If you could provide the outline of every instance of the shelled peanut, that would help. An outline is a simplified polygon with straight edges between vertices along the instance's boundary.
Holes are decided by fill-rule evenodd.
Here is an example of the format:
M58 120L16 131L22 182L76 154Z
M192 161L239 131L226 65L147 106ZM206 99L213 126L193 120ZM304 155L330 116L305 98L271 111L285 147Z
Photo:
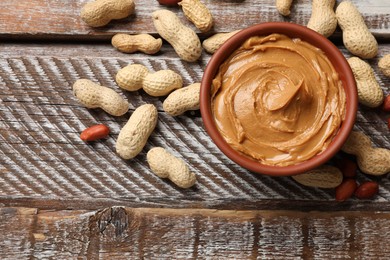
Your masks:
M125 125L121 130L119 134L118 138L116 142L116 150L120 157L124 159L131 159L138 155L142 150L146 143L149 137L155 128L157 124L158 116L157 110L155 106L151 104L146 104L140 106L133 112L128 121Z
M83 21L87 24L92 27L99 27L107 25L111 20L117 19L121 19L125 18L134 13L135 9L135 5L134 0L97 0L87 3L82 9L80 15Z
M390 112L390 94L388 95L384 98L384 101L382 105L382 110L385 112ZM390 117L388 117L386 121L387 121L387 126L390 131Z
M176 157L163 148L161 147L153 147L147 154L147 160L149 165L151 169L155 174L161 178L167 178L171 180L175 184L179 187L184 188L189 188L194 185L196 181L196 177L194 173L192 173L186 163L181 159Z
M131 64L118 71L116 75L116 81L120 87L126 90L130 91L134 91L138 90L142 88L146 93L152 96L164 96L170 93L172 90L177 89L182 87L183 83L182 77L174 71L170 70L161 70L154 73L150 73L148 69L144 66L140 64Z
M337 25L337 20L336 15L334 11L334 7L336 0L312 0L312 13L308 23L307 27L321 34L326 37L328 37L332 35L336 29Z
M342 35L344 44L347 49L353 54L361 58L366 59L372 58L376 56L378 52L378 45L376 40L367 27L362 16L359 11L352 2L348 1L342 1L336 9L336 16L340 27L342 31Z
M381 105L383 101L384 97L383 91L375 77L374 71L370 65L366 62L357 57L352 57L347 60L351 68L356 81L358 94L358 99L360 103L366 106L371 107L377 107Z
M118 50L125 53L133 53L138 51L142 52L146 54L154 54L158 52L161 48L162 44L162 39L159 38L157 39L152 36L148 34L142 34L134 35L124 34L120 33L113 36L111 42L114 47Z
M371 198L377 194L379 190L379 186L377 182L373 181L368 181L364 182L358 186L354 193L355 197L356 197L360 199L367 199Z
M336 200L341 202L346 200L352 197L358 186L358 184L355 179L349 178L348 178L344 180L343 181L340 185L336 187L335 192L335 198Z
M359 184L356 180L351 178L346 178L335 190L335 196L336 200L341 202L346 200L354 196L355 197L359 199L369 199L373 197L378 193L379 189L379 185L377 182L373 181L366 181L362 183Z
M178 2L182 1L180 0L157 0L161 5L172 6L177 6L178 4Z
M207 6L199 0L183 0L179 2L178 1L178 5L182 7L183 12L186 18L190 21L202 32L206 32L210 30L212 28L213 24L213 18L211 13Z
M366 181L359 184L356 179L358 170L358 166L355 160L350 159L344 156L336 160L336 164L343 174L343 181L335 190L335 197L337 201L344 201L353 196L359 199L368 199L374 197L378 193L379 187L378 183L374 181Z
M202 46L206 51L207 52L211 54L215 53L217 49L219 49L221 45L227 41L227 40L240 31L241 30L236 30L231 32L225 33L218 33L208 38L203 41Z
M357 174L358 167L357 163L353 160L345 158L341 158L336 160L336 167L339 168L342 173L344 178L355 178Z
M87 142L92 141L94 141L105 138L109 135L110 131L110 130L106 125L102 124L98 124L89 127L82 131L80 135L80 139Z
M117 93L114 90L107 87L101 86L89 80L85 79L78 79L73 85L73 93L78 100L87 108L100 108L111 115L116 116L122 116L128 111L129 107L129 103Z
M200 105L199 99L200 91L200 83L195 83L186 87L178 89L174 91L164 100L163 104L163 108L165 112L173 116L178 116L189 110L198 110Z
M190 28L184 25L177 16L176 14L168 10L158 10L152 13L153 22L156 29L160 36L170 43L180 58L184 60L184 61L193 62L197 61L200 57L202 52L202 47L199 38L195 32Z
M388 112L390 112L390 94L388 95L384 98L384 101L382 107L383 111Z

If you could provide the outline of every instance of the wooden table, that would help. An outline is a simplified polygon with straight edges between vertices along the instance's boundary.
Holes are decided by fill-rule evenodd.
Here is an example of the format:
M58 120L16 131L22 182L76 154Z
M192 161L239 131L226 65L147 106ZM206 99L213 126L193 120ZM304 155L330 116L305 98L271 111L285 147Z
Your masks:
M289 177L269 177L249 172L231 161L219 151L205 132L199 112L172 117L162 112L162 98L150 97L141 91L131 93L120 90L115 83L114 77L118 70L130 63L145 64L150 70L171 69L181 74L185 85L200 81L210 55L204 53L198 63L188 63L180 60L166 42L161 51L153 56L119 53L110 44L110 39L116 32L135 33L145 32L157 36L151 17L152 11L162 8L155 0L136 0L136 14L98 29L88 28L79 17L80 8L88 1L26 0L3 0L0 4L0 161L0 259L85 259L197 259L293 259L306 258L327 259L331 258L390 259L390 176L374 177L359 173L358 181L375 180L381 184L379 194L372 200L360 200L353 198L340 204L334 200L334 191L300 186ZM294 0L291 16L286 19L276 12L274 0L229 0L203 0L216 19L213 31L199 35L202 40L217 32L226 32L268 21L287 21L307 25L311 12L311 0ZM115 141L121 128L135 108L144 103L152 103L159 108L159 121L143 152L133 160L122 160L115 152ZM114 89L131 102L130 113L120 117L113 117L98 109L90 110L82 107L72 94L72 84L79 78L86 78ZM153 146L162 146L184 159L196 175L198 182L192 189L183 190L157 177L150 171L145 159L146 152ZM369 61L375 70L377 78L386 94L390 93L390 80L380 73L377 66L378 58L390 52L390 4L388 0L354 1L380 44L378 57ZM376 146L390 148L390 132L385 122L389 115L377 109L368 109L360 105L355 128L370 135ZM112 131L108 139L87 144L80 140L79 135L84 128L97 123L105 123ZM341 43L341 33L339 29L331 38L340 48L347 58L351 56ZM180 8L168 8L180 16L183 22L194 28L183 16Z

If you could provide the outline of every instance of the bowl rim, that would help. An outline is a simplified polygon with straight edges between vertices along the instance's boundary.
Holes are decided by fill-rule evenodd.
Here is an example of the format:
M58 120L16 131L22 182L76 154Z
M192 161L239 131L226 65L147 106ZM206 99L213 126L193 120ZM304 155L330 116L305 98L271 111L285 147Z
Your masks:
M223 44L220 47L212 56L207 64L201 81L200 96L200 110L203 123L208 134L217 146L226 156L239 165L253 172L274 176L290 176L306 172L319 166L325 163L333 157L341 148L347 139L354 126L357 111L358 103L356 83L351 69L346 59L339 49L329 40L320 34L304 26L287 22L266 22L250 26L236 33ZM253 160L233 149L224 139L221 135L214 121L211 109L211 101L210 92L212 81L218 70L220 65L249 37L267 35L273 33L277 33L284 34L293 38L300 38L320 49L324 52L340 75L339 76L343 83L343 87L346 94L346 109L345 118L335 137L325 150L304 162L298 164L286 166L275 166L262 164L258 161ZM343 71L342 75L339 71Z

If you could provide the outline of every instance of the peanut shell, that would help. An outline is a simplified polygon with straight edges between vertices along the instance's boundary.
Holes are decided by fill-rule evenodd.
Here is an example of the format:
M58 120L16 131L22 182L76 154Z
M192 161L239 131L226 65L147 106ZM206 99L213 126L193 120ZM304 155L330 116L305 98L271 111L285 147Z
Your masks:
M96 0L90 2L83 6L80 15L82 20L87 24L92 27L99 27L107 25L111 20L116 19L122 19L127 17L133 13L135 9L135 5L134 0Z
M76 97L85 107L90 108L100 108L109 114L115 116L119 116L123 115L127 112L129 107L129 103L116 92L112 89L102 86L91 81L86 79L79 79L74 83L73 88L73 93Z
M336 167L328 165L322 165L322 166L299 175L292 176L293 179L304 186L322 188L334 188L340 185L343 179L343 175L341 171Z
M127 34L115 34L112 39L111 42L114 47L120 51L126 53L133 53L138 51L142 52L146 54L154 54L158 52L161 48L162 44L162 40L159 38L157 39L152 36L148 34L129 35Z
M351 68L354 75L357 86L358 95L358 99L360 103L366 106L374 108L379 106L382 104L384 97L383 91L380 86L375 77L374 71L370 65L366 62L357 57L352 57L347 60Z
M161 70L154 73L150 73L145 76L143 83L143 88L146 93L152 96L164 96L168 94L175 89L181 88L183 84L181 76L175 72L171 70Z
M188 188L194 185L196 181L196 177L194 173L190 172L190 170L186 163L181 159L174 156L162 147L153 147L147 154L147 160L149 165L151 169L155 174L161 178L168 178L179 187L184 188Z
M120 69L116 75L116 81L119 86L120 87L126 90L131 91L135 91L140 89L143 87L143 83L144 79L149 72L149 71L145 66L138 64L131 64L121 69Z
M195 62L200 58L202 51L201 43L196 33L190 28L185 26L176 15L172 12L168 10L158 10L152 13L154 25L157 31L161 36L163 38L172 45L172 46L181 59L190 62Z
M337 25L337 20L336 15L334 11L334 7L336 0L326 0L328 1L320 0L312 0L312 13L309 21L307 27L321 34L326 37L328 37L332 35L336 29Z
M358 165L360 170L365 173L371 175L382 175L390 172L390 150L383 148L374 148L371 141L369 137L361 132L353 131L349 136L347 140L344 144L342 148L343 151L349 154L352 154L356 156Z
M209 9L199 0L183 0L178 3L182 8L184 14L187 18L189 20L202 32L206 32L210 30L212 28L213 24L213 18L211 13Z
M378 66L380 70L385 76L390 77L390 54L387 54L380 59L378 63Z
M240 31L241 30L237 30L227 33L217 33L203 41L202 46L206 51L207 52L211 54L215 53L217 49L219 49L221 45L227 41L227 40Z
M173 116L178 116L189 110L198 110L199 108L200 83L194 83L189 86L175 90L164 100L163 104L163 108L165 112Z
M124 159L131 159L138 155L142 151L149 137L153 131L156 126L158 118L157 110L155 106L151 104L145 104L137 108L130 117L128 121L125 125L121 130L119 134L118 138L116 142L116 150L120 157Z
M376 56L378 52L378 44L375 38L371 33L366 25L362 16L359 11L354 5L351 1L342 1L336 9L336 16L339 25L342 30L343 34L342 36L345 47L353 54L361 58L366 59L372 58Z

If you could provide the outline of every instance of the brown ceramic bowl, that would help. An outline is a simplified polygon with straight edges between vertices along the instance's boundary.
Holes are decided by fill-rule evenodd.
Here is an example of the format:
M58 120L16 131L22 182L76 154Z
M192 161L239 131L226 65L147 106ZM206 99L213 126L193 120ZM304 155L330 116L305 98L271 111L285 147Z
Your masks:
M204 125L210 137L224 154L236 163L249 170L258 173L276 176L288 176L298 174L315 168L325 163L335 155L340 149L346 140L353 127L357 110L357 92L355 80L349 65L344 57L337 47L329 40L316 32L303 26L291 23L279 22L266 23L258 24L242 30L233 36L218 49L211 58L207 65L201 82L200 99L200 109ZM220 65L238 48L249 38L253 36L265 36L274 33L278 33L286 35L292 38L299 38L321 49L326 55L331 62L338 73L343 85L346 96L346 110L345 119L340 127L338 132L328 147L321 153L313 157L308 160L295 165L285 166L275 166L265 165L248 157L233 149L224 139L220 134L213 117L211 103L210 90L212 81L217 73Z

